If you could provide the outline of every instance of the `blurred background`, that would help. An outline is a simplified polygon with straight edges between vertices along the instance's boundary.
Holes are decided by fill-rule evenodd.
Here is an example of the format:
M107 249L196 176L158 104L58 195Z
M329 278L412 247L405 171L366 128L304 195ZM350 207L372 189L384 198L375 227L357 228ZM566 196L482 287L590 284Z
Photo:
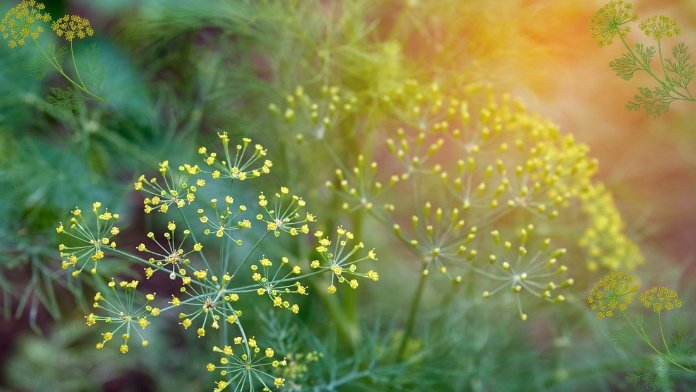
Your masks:
M139 196L132 191L133 179L173 156L184 161L221 129L258 138L273 149L273 123L266 107L296 85L311 81L323 50L336 49L335 61L347 63L343 81L355 85L401 71L372 52L379 49L399 58L409 72L424 78L445 78L488 82L523 99L531 111L542 114L591 147L591 154L601 162L598 176L613 191L630 237L640 245L647 261L642 271L656 282L688 287L696 273L696 104L678 101L659 119L623 109L643 80L641 75L628 82L617 78L607 64L622 53L618 44L599 48L588 31L589 20L604 1L547 0L471 1L384 0L344 9L332 1L287 2L285 10L297 10L297 15L262 14L275 6L264 0L257 5L252 1L202 1L54 0L44 2L52 15L77 14L89 18L96 32L89 42L96 44L97 52L90 52L88 43L79 43L80 61L95 61L104 75L102 90L107 103L87 110L51 105L45 99L47 87L61 81L46 65L36 65L32 50L12 50L3 44L0 50L0 292L4 316L0 322L0 390L21 391L126 391L177 390L177 385L188 385L187 390L208 390L211 384L185 359L192 354L181 336L167 330L170 354L155 346L135 362L122 360L117 353L100 352L98 358L84 332L83 310L75 305L74 295L84 303L82 286L64 276L56 249L55 225L70 209L98 199L122 212L134 235L154 224L142 216ZM696 0L635 0L635 9L643 17L661 13L677 19L683 34L673 40L696 50ZM362 13L356 20L338 17L335 24L328 21L333 7ZM13 1L0 0L0 14L17 4ZM345 45L364 42L360 53ZM314 35L319 25L326 36ZM353 66L356 58L368 65ZM301 52L297 42L308 43ZM635 30L628 37L639 38Z

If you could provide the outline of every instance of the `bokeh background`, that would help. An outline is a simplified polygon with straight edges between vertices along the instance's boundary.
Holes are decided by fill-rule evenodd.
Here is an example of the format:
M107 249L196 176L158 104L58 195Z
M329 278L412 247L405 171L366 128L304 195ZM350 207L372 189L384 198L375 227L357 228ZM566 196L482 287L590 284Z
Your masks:
M140 214L139 199L131 190L132 176L171 156L192 157L199 142L208 140L220 129L259 130L269 126L264 107L282 92L267 86L293 86L302 80L271 80L279 74L274 68L294 65L269 63L274 58L293 59L293 53L266 55L265 48L283 46L282 34L250 40L242 22L249 15L235 15L235 1L223 6L214 1L184 2L174 5L164 1L76 0L45 2L51 14L70 12L88 17L97 32L94 39L105 74L109 107L85 116L65 116L42 103L44 84L26 74L27 53L0 48L0 284L4 317L0 321L0 390L32 391L55 390L168 390L185 381L192 391L208 389L207 380L197 380L198 369L187 367L185 349L170 354L156 348L145 353L142 370L112 353L101 353L96 361L91 344L83 344L82 311L71 307L72 295L80 289L61 282L53 228L69 209L96 199L120 207L133 227L152 225ZM600 164L599 178L612 190L630 235L641 247L646 257L645 270L657 281L688 287L696 275L696 104L677 102L659 119L623 109L643 78L625 82L614 75L607 64L621 53L618 45L598 48L587 28L591 16L603 1L547 0L466 1L386 0L372 3L366 16L386 42L398 31L404 63L424 77L438 75L489 82L524 99L529 109L544 115L588 145ZM696 51L696 0L635 0L638 15L666 14L677 19L683 32L677 39ZM201 30L194 26L216 14L222 19ZM314 12L321 14L332 2L313 1ZM1 14L16 3L1 0ZM89 377L80 376L83 369L89 369ZM160 376L144 369L158 369ZM337 24L336 30L352 28ZM409 14L405 21L396 15Z

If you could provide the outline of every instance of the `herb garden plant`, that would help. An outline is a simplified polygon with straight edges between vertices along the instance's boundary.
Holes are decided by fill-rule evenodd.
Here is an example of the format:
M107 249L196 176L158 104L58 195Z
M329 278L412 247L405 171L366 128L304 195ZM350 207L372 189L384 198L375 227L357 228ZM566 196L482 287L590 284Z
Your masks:
M23 0L3 8L1 72L9 98L1 101L0 177L6 218L0 229L0 280L6 324L31 327L8 354L0 385L20 390L374 391L421 390L688 390L696 385L692 289L687 280L671 279L658 250L643 245L633 217L622 212L620 187L592 151L581 130L559 125L509 86L473 71L483 62L489 31L472 28L461 41L448 38L449 12L458 12L473 24L493 11L486 2L260 1L149 2L112 8L119 25L113 38L91 6ZM639 27L657 46L631 45L629 24L638 20L631 4L618 0L590 12L589 35L604 46L620 40L628 52L609 65L625 81L642 70L659 84L626 107L656 117L693 99L688 86L694 72L685 43L674 45L671 58L663 55L663 44L681 31L672 17L652 16ZM59 364L45 362L44 356L60 355L72 370L60 376ZM31 380L19 375L34 370Z

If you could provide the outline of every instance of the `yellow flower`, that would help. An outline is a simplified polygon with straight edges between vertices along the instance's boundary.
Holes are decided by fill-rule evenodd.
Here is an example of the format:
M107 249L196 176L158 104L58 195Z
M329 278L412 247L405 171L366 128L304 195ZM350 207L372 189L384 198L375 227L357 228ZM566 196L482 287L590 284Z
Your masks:
M641 293L639 298L642 304L647 308L652 310L656 313L661 313L662 310L668 311L682 307L682 303L676 291L666 287L653 287Z
M640 23L640 29L649 37L651 37L658 41L663 38L670 38L681 33L676 21L672 18L660 15L648 18Z
M592 37L596 39L601 47L612 43L614 37L618 36L622 38L631 30L626 24L638 20L638 17L633 10L632 4L622 0L612 0L603 7L598 10L592 18L590 24L590 30Z
M11 48L24 45L27 39L37 40L44 27L38 22L49 22L51 19L50 15L44 11L45 5L34 0L24 0L6 12L0 23L0 34Z
M603 278L594 285L587 299L589 305L599 319L613 317L616 311L623 312L632 301L634 295L638 290L638 286L633 282L633 278L629 275L621 272L612 272Z
M93 36L94 32L90 22L85 18L75 15L65 15L52 23L51 28L59 37L64 37L67 41L71 42L75 39L82 39L88 36Z

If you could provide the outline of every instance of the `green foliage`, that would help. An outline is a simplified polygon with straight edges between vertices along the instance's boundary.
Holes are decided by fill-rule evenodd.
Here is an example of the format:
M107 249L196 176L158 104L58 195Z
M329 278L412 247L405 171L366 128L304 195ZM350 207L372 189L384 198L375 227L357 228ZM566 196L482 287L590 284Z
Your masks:
M498 9L485 17L477 12L490 2L306 1L210 1L142 2L107 15L92 14L104 0L83 9L95 21L109 21L90 36L86 19L76 17L70 41L64 22L22 47L0 47L0 52L0 159L0 291L4 316L28 322L39 334L21 333L3 365L2 388L30 390L86 390L135 386L157 390L193 389L325 391L426 390L615 390L625 386L621 372L647 364L631 380L646 385L681 387L693 382L669 360L691 367L689 328L666 334L670 355L619 350L636 335L615 336L618 345L608 345L611 324L595 320L578 299L598 270L633 270L645 261L607 187L596 177L597 165L587 146L488 81L498 77L477 59L498 36ZM626 38L634 14L624 1L614 1L594 26L604 42ZM616 74L627 80L656 62L661 47L639 45L610 64ZM686 47L678 45L664 62L671 86L686 89L694 73ZM657 19L644 27L655 37L675 33L670 24ZM639 108L664 111L653 87ZM224 148L196 149L212 140ZM458 26L472 29L457 35L446 30ZM631 319L639 332L650 324Z
M693 79L696 65L689 63L690 55L684 43L679 43L672 48L672 58L663 58L662 39L677 36L680 32L674 19L664 16L652 17L640 23L640 27L648 38L654 38L657 47L636 43L633 50L626 40L626 33L630 30L628 24L637 20L638 16L632 13L630 3L614 0L596 12L590 24L590 30L601 46L611 43L614 37L618 37L626 50L620 57L610 62L609 67L623 80L630 80L636 72L643 71L659 84L654 87L639 87L633 101L629 101L624 107L630 111L644 111L649 117L659 117L668 111L671 104L676 101L696 102L696 100L689 90L689 84ZM659 56L659 63L656 70L651 64L656 52Z

